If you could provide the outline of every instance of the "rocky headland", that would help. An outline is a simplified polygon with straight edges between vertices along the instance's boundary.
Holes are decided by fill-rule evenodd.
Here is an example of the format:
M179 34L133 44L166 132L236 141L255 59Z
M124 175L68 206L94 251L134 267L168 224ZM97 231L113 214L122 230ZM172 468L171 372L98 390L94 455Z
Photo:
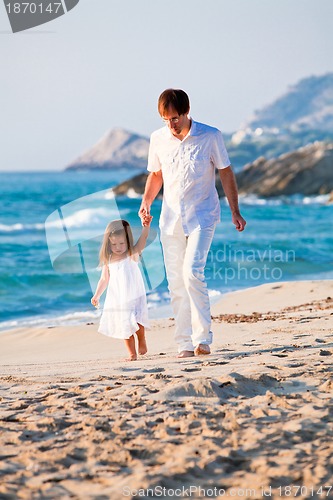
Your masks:
M240 193L268 197L299 194L307 196L333 193L333 72L319 76L312 76L305 78L289 88L282 96L256 112L239 130L232 134L223 134L231 162L234 168ZM103 170L125 168L138 175L114 188L117 194L133 197L142 195L147 175L146 169L149 145L149 138L118 128L109 131L94 145L67 166L66 170ZM224 195L217 173L216 185L220 196Z
M116 128L109 131L91 148L77 158L66 167L66 170L85 170L121 168L140 169L146 168L149 144L149 139L145 137L128 131L121 128Z
M266 197L299 194L308 195L329 194L333 189L333 143L316 142L293 152L268 160L262 156L252 163L245 166L244 169L237 174L237 181L240 193L251 193Z
M299 194L308 195L328 194L333 191L333 143L316 142L293 152L271 159L259 158L254 162L245 166L243 170L236 174L240 194L254 194L264 197ZM118 195L135 194L139 197L143 194L147 173L141 173L119 185L113 191ZM220 196L224 196L223 190L217 174L217 189Z

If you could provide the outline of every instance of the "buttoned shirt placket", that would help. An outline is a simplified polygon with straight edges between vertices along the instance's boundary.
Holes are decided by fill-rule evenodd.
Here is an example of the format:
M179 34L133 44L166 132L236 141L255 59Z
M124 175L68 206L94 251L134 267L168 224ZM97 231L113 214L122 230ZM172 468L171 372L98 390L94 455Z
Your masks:
M179 156L180 190L180 200L181 220L185 236L189 234L189 230L187 224L186 211L187 213L185 198L185 167L185 152L186 148L187 136L180 144L179 152Z
M172 135L171 131L165 127L158 130L152 134L148 162L148 170L152 172L162 171L164 183L164 191L160 225L161 230L168 234L172 234L177 223L183 228L184 233L188 235L197 229L208 227L220 220L220 207L215 185L215 168L226 168L230 163L223 141L221 132L212 127L192 121L192 126L187 136L181 141Z

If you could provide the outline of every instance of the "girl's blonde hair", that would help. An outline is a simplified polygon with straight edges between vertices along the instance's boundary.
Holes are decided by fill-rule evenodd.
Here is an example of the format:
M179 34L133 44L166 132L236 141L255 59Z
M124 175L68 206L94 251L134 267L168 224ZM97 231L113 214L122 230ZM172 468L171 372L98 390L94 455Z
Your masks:
M112 254L111 246L110 237L114 235L117 236L124 235L126 239L128 252L132 256L134 246L132 230L128 222L124 220L120 219L121 220L115 220L109 223L105 230L103 240L99 254L99 265L101 266L109 264L110 257Z

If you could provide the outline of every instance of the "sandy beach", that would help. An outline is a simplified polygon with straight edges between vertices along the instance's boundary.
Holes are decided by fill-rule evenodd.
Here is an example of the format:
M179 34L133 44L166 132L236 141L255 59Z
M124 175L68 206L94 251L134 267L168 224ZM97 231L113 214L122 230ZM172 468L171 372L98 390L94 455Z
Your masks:
M333 332L333 281L306 281L269 284L230 294L212 307L214 342L211 355L180 360L176 358L172 319L154 320L147 334L149 353L133 363L123 362L126 352L122 341L112 340L97 333L97 324L65 327L21 328L0 333L0 499L58 499L187 498L283 498L299 496L306 498L333 498L333 382L332 378Z

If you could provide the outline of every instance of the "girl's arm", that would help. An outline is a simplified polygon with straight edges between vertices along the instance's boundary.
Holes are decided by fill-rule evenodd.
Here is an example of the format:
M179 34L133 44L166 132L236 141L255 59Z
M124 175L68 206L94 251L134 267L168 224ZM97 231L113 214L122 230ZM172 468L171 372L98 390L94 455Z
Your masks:
M103 266L100 279L97 285L95 293L91 300L92 305L97 306L98 306L99 301L100 297L103 293L107 287L109 280L109 270L107 265L103 265Z
M152 218L152 216L146 216L145 224L148 224L144 226L143 225L141 234L138 240L133 249L134 253L137 254L141 254L146 245L146 243L149 233L150 229L150 225Z

